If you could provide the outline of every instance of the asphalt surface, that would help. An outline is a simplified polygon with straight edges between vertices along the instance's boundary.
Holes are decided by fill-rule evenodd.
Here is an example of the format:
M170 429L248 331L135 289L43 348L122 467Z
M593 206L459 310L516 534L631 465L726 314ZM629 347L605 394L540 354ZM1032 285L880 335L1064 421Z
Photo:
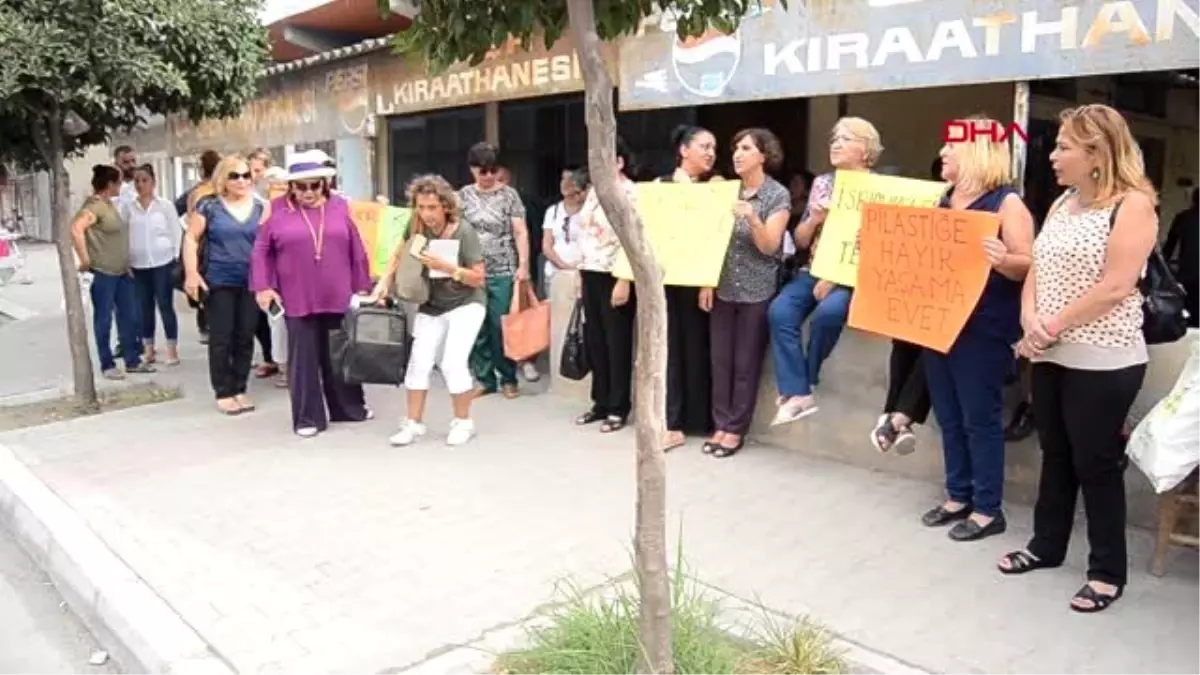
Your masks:
M0 673L120 673L119 667L111 660L99 667L89 665L89 658L99 647L93 637L65 604L56 589L46 576L13 539L9 531L0 528Z

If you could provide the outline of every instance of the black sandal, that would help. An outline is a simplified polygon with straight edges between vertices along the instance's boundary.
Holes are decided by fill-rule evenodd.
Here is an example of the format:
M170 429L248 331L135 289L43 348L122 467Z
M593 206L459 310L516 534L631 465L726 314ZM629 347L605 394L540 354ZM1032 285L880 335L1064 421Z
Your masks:
M1123 595L1123 587L1117 587L1115 594L1109 595L1096 590L1089 584L1084 585L1072 598L1077 599L1086 600L1092 603L1092 607L1081 607L1073 603L1068 604L1072 610L1079 613L1096 613L1104 610Z
M600 428L600 432L605 434L612 433L619 431L626 426L626 419L615 415L609 415L604 421Z
M880 453L888 453L894 446L899 432L893 423L890 414L885 416L877 425L872 433L872 443Z
M581 415L575 419L574 424L580 426L584 426L589 425L604 419L604 415L594 410L589 410L589 411Z
M702 452L705 454L712 454L720 445L711 441L705 441L702 446Z
M1039 569L1057 567L1057 565L1051 565L1034 556L1027 550L1022 549L1005 554L1001 559L1008 562L1009 567L1007 568L997 564L997 568L1002 574L1009 575L1019 575Z
M712 452L712 456L719 458L725 458L730 457L738 453L744 446L745 439L743 436L734 447L730 447L723 445L717 444Z

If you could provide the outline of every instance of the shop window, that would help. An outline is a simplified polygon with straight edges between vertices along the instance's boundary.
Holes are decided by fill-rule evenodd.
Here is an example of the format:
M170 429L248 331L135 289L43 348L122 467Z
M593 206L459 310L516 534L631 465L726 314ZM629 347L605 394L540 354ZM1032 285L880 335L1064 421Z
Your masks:
M1162 80L1144 76L1118 75L1113 78L1113 87L1111 93L1111 100L1113 107L1125 112L1139 113L1165 119L1167 115L1167 100L1170 86Z
M1062 78L1058 79L1035 80L1030 82L1030 95L1048 97L1074 103L1078 98L1078 80L1074 78Z
M1166 155L1164 141L1159 138L1138 137L1136 140L1142 152L1146 175L1157 190L1161 191L1164 186L1165 159Z
M389 118L388 122L393 202L399 203L409 182L416 176L428 173L440 174L457 188L471 181L466 161L467 152L472 145L484 139L484 114L482 105L424 114Z
M674 169L676 161L676 152L670 141L672 131L681 124L697 124L696 107L623 112L618 115L618 126L619 132L635 157L638 165L636 180L651 180L656 177L671 173Z

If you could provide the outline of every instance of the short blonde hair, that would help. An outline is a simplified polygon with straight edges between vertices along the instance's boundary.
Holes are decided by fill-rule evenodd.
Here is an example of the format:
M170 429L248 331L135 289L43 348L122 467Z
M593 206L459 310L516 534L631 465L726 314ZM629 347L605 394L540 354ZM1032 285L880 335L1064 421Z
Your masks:
M246 165L248 170L248 164L245 158L239 154L232 154L223 157L216 167L212 177L212 182L215 194L218 196L224 196L229 179L229 174L235 171L239 165Z
M260 160L269 168L272 164L272 158L270 153L264 148L259 147L251 151L247 156L247 161Z
M972 139L951 144L950 149L957 161L958 171L955 184L966 191L984 193L1012 183L1011 155L1007 140L995 140L991 135L979 133L974 135ZM966 119L981 127L994 128L1002 128L1001 123L982 116L973 116Z
M865 147L865 155L864 160L867 167L874 167L881 156L884 149L879 132L873 124L861 117L843 117L836 122L831 133L835 136L842 132L854 139L863 143Z
M1060 112L1061 134L1098 159L1099 176L1097 180L1096 204L1107 205L1129 192L1141 192L1147 195L1153 203L1157 203L1157 195L1154 187L1146 175L1143 155L1123 116L1113 108L1100 104L1088 104Z

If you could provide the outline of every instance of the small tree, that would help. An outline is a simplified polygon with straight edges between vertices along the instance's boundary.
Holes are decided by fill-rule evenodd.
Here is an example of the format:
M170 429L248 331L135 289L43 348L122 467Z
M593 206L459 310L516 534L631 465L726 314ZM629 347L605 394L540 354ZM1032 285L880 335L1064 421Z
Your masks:
M86 324L69 230L70 208L64 159L107 140L113 131L130 129L150 115L184 112L192 119L234 116L254 94L269 53L267 32L257 21L257 1L229 0L0 0L0 155L0 161L51 173L52 225L66 302L68 331L76 399L83 409L95 410L97 399Z
M435 71L461 61L479 63L490 50L515 37L527 48L533 39L541 39L549 48L569 30L577 51L584 80L589 169L596 193L628 256L638 289L636 375L637 496L634 547L640 599L640 630L643 658L639 665L642 672L673 673L669 568L667 563L665 463L660 449L665 429L666 306L662 272L656 262L640 218L616 181L614 86L602 59L601 42L634 34L647 16L659 11L674 14L680 37L700 35L711 26L730 32L758 0L531 0L507 2L496 0L424 0L411 28L397 37L397 50L421 54ZM380 0L381 9L387 10L389 0Z

